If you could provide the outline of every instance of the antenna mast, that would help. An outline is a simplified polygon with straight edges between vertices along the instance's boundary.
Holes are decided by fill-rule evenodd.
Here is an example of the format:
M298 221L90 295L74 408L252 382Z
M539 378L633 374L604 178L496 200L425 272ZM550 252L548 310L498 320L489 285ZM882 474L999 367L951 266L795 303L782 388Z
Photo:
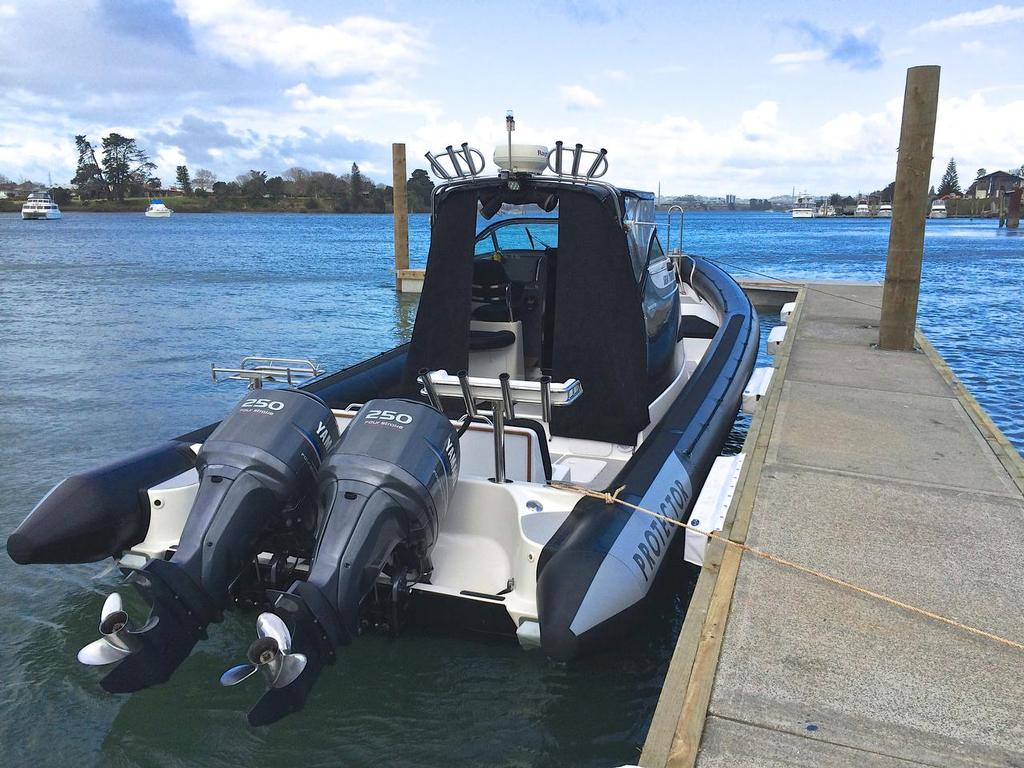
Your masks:
M515 123L512 109L508 109L506 117L506 127L508 138L508 165L510 173L514 173L516 169L513 167L512 160L512 133L515 129Z

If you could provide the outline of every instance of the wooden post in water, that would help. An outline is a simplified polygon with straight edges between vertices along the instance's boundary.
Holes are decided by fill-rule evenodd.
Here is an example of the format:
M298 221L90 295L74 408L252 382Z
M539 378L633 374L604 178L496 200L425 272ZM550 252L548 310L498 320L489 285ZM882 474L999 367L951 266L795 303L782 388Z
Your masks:
M1022 195L1024 195L1024 189L1018 188L1003 195L1008 199L1006 214L1006 227L1009 229L1017 229L1019 225L1022 203Z
M940 66L918 66L908 69L907 74L897 166L879 336L879 347L888 350L913 351L923 252L925 224L928 206L928 189L935 130L940 70Z
M404 143L393 143L392 147L393 159L393 205L394 227L394 249L396 289L401 290L401 282L400 271L409 269L408 215L409 209L408 202L407 185L406 148Z

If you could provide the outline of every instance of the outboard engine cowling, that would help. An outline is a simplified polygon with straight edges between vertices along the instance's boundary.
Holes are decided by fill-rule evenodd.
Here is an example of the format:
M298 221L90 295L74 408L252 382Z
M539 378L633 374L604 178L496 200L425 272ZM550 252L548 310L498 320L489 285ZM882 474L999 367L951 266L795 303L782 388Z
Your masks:
M260 397L248 397L222 422L203 445L198 456L199 487L176 550L170 560L153 560L131 577L153 606L147 625L132 634L135 650L101 682L110 692L131 692L165 680L187 656L209 623L219 620L230 600L232 584L253 561L259 541L268 531L286 526L304 509L312 511L317 479L323 458L339 437L336 419L323 401L308 392L286 389L260 392Z
M249 715L250 724L267 724L302 706L322 667L333 659L335 647L349 643L358 632L360 604L387 567L393 581L414 580L431 571L430 554L456 484L459 464L459 439L448 418L430 406L415 401L392 399L368 401L357 413L320 471L319 490L320 518L316 549L307 580L295 582L286 593L277 593L273 611L293 628L281 640L278 655L302 657L303 672L281 684L282 677L268 678L270 688ZM229 676L221 681L233 685L255 663ZM249 654L250 661L258 656L255 645ZM267 643L263 631L257 643ZM273 664L273 653L263 656Z

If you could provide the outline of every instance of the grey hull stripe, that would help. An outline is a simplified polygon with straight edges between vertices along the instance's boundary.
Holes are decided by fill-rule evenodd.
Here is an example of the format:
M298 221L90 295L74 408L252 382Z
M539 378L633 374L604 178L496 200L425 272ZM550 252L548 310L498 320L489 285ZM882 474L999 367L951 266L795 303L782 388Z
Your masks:
M675 526L634 510L601 564L590 585L570 626L570 630L578 636L619 613L640 600L646 595L677 530ZM692 485L688 474L675 452L671 452L638 505L678 520L685 514L692 492Z

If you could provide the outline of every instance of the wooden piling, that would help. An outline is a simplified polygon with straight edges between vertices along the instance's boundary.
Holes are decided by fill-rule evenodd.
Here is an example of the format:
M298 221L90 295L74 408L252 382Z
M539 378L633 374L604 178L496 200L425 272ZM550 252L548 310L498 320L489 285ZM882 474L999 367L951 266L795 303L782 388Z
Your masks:
M407 186L406 148L404 143L393 143L392 147L393 161L393 205L394 227L394 252L396 283L396 289L401 289L400 271L409 269L408 212L409 212Z
M897 168L879 335L879 345L883 350L913 351L923 252L924 235L928 204L928 189L935 130L940 70L940 66L919 66L908 69L905 91Z
M1024 194L1024 189L1018 188L1007 193L1005 196L1008 200L1006 211L1006 227L1009 229L1017 229L1019 225L1022 203L1022 194Z

